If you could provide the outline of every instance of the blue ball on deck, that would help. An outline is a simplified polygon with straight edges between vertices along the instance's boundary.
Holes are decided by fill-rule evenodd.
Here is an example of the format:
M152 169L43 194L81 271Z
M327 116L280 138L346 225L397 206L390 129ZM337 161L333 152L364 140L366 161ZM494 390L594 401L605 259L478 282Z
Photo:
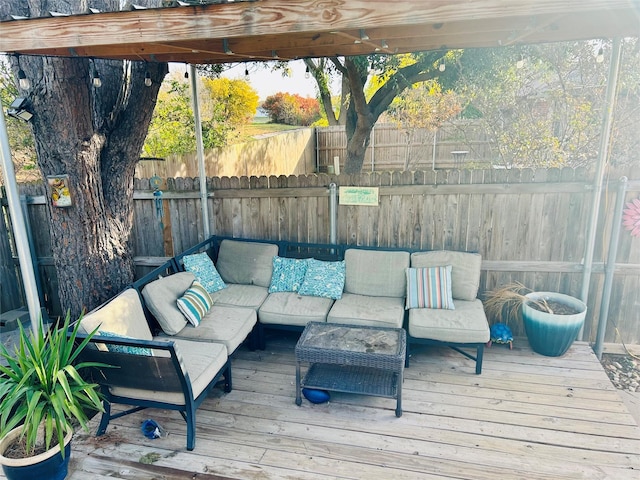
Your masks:
M507 344L512 348L513 336L511 329L506 325L502 323L496 323L490 327L490 343Z
M302 393L305 398L312 403L317 404L328 402L330 398L329 392L323 390L303 388Z

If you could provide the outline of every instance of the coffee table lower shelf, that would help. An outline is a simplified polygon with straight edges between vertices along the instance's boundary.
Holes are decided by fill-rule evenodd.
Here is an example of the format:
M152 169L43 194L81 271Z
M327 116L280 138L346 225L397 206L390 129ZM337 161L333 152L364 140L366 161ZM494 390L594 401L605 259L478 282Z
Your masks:
M362 366L318 363L312 363L300 384L296 398L296 405L301 405L300 389L305 388L318 389L338 392L360 394L398 399L395 413L398 418L402 415L401 402L401 394L399 388L399 375L394 371Z

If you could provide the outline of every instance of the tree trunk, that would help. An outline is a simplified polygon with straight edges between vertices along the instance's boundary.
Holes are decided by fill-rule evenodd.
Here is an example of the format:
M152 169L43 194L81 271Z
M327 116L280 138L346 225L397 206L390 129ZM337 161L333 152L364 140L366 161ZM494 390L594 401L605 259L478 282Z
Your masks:
M121 290L134 280L134 269L130 239L133 222L133 181L135 168L144 142L161 82L168 71L166 64L96 60L78 58L22 57L13 60L14 74L20 65L31 82L31 89L20 93L29 101L29 109L33 115L31 122L35 137L39 169L44 179L52 175L67 175L72 205L66 208L54 207L51 201L46 202L50 225L51 247L58 278L58 291L63 310L76 317L84 310L90 310ZM92 78L97 69L103 84L100 88L93 86ZM144 82L147 71L154 83L148 88ZM5 13L8 0L0 0L0 12ZM66 13L77 13L83 1L74 2L76 9ZM46 8L58 10L52 6L61 4L51 0ZM32 17L42 16L42 11L30 11ZM117 10L118 2L105 2ZM52 192L48 186L49 200Z

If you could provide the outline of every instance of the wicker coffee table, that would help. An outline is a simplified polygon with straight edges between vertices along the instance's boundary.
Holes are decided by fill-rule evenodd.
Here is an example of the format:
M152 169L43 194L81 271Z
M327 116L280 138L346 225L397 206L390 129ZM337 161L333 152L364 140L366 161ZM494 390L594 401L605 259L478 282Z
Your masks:
M301 388L307 388L394 398L397 400L395 413L398 418L402 415L401 398L404 365L406 353L406 331L401 328L368 327L316 322L310 322L303 332L295 348L296 362L296 405L301 405ZM305 376L301 380L301 365L304 361L310 364Z

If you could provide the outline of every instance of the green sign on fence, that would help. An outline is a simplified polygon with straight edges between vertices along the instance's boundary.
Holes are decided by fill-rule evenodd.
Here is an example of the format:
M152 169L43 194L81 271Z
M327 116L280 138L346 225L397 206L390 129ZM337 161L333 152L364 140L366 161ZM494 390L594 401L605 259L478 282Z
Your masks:
M379 187L364 187L342 186L339 189L339 205L346 205L375 206L379 204Z

